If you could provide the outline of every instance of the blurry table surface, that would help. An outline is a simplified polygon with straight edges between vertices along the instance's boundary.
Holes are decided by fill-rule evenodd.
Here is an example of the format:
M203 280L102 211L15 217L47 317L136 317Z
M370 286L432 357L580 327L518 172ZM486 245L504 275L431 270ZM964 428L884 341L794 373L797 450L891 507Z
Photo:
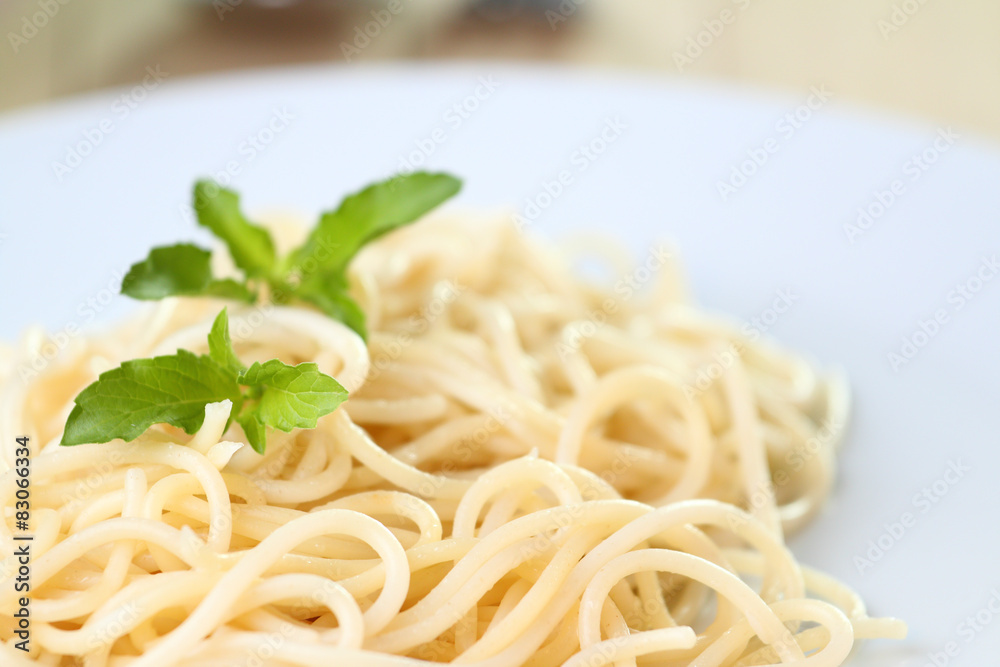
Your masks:
M6 0L0 4L0 29L6 43L0 49L0 111L93 90L138 82L156 66L172 78L208 72L310 62L360 62L393 59L439 60L468 59L534 60L662 73L665 77L706 78L807 96L811 86L824 86L838 101L876 108L1000 140L1000 4L994 0L808 0L479 0L478 6L463 0L271 0L267 2L244 0ZM376 35L366 42L358 34L366 27ZM384 26L370 24L380 16Z

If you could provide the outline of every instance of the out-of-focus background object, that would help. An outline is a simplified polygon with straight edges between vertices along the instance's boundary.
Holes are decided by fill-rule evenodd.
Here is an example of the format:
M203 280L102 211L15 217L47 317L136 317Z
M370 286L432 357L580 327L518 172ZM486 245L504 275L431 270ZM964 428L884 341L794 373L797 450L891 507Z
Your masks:
M722 80L781 90L799 91L823 84L839 100L897 112L1000 139L1000 4L994 0L809 0L334 0L5 0L0 5L0 110L141 80L151 67L174 76L297 63L475 59L533 60L660 72L677 77Z

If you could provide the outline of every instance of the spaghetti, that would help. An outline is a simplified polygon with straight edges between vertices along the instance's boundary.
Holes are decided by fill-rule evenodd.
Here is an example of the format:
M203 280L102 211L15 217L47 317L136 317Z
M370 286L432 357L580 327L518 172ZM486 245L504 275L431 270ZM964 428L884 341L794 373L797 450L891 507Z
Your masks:
M201 353L219 303L203 299L169 298L108 334L73 342L47 369L23 382L17 370L36 355L45 337L34 331L3 357L0 435L6 444L27 433L36 446L33 455L32 652L15 651L10 633L16 601L12 510L0 525L0 661L5 665L325 665L412 666L446 662L484 667L682 665L702 667L775 664L830 667L844 663L858 638L903 636L906 627L897 620L869 618L859 597L836 581L797 564L782 536L810 519L828 494L848 402L844 381L703 312L686 299L676 263L666 260L641 289L613 290L584 283L553 250L529 240L511 224L437 216L378 240L351 264L352 283L372 330L367 344L348 328L308 309L275 305L230 309L234 341L242 360L314 361L349 390L351 399L311 430L272 433L264 456L249 449L238 425L227 426L229 402L209 404L202 429L191 437L170 426L156 425L135 441L57 447L74 396L101 372L127 359L169 353L180 347ZM6 510L15 499L12 452L4 447L0 490Z

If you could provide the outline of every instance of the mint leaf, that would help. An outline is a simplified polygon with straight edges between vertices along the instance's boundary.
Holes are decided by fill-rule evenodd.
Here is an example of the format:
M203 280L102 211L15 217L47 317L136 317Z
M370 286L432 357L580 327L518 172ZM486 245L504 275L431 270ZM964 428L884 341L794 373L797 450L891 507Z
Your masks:
M233 348L229 332L227 309L224 308L216 318L210 331L208 338L210 357L221 366L236 375L244 369Z
M392 230L416 220L458 192L462 186L459 180L445 173L414 172L376 183L344 199L336 210L323 215L302 246L278 261L273 241L267 230L248 221L239 209L239 195L206 180L197 182L194 189L194 205L199 223L225 242L236 265L244 274L246 281L214 279L211 274L209 251L190 244L154 248L147 259L134 265L123 281L122 292L137 299L159 299L170 296L211 296L253 302L261 292L269 293L275 303L303 301L313 305L332 318L343 322L364 338L366 334L364 312L350 296L347 272L348 264L365 244Z
M364 313L349 295L346 272L349 262L365 244L386 233L421 217L458 192L462 182L448 174L416 172L374 184L344 199L338 209L324 214L303 245L291 254L286 271L299 279L294 291L296 296L316 306L331 318L341 321L365 338L366 332Z
M330 318L342 322L360 335L363 339L367 339L367 331L364 313L356 302L347 294L346 290L330 284L318 284L300 287L296 294L302 299L314 305Z
M243 429L249 443L254 450L260 454L264 454L266 446L266 429L256 412L251 410L244 413L237 420Z
M153 248L145 261L134 264L123 279L122 292L139 299L156 299L172 295L200 291L211 280L210 261L211 253L194 245L181 243L171 246Z
M244 284L232 279L214 279L209 281L199 293L189 295L192 296L207 296L246 302L253 303L256 299L255 294Z
M212 278L210 264L211 252L191 244L182 243L171 246L158 247L151 250L146 260L134 264L123 279L121 292L136 299L145 300L154 300L172 296L212 296L252 302L255 297L246 286L230 279L216 280Z
M167 423L180 428L192 435L203 423L205 406L209 403L230 399L237 411L242 402L242 396L234 374L209 357L196 355L180 348L175 355L125 361L120 367L102 373L96 381L84 389L75 399L76 404L67 421L61 445L107 442L117 438L127 441L133 440L154 424Z
M335 379L320 372L315 362L291 366L274 359L244 368L234 351L228 329L227 310L223 309L216 318L208 336L209 355L200 355L181 349L174 355L127 361L117 368L107 371L78 395L65 427L61 446L106 442L118 438L130 442L156 423L169 423L192 435L203 425L205 405L228 399L233 403L232 414L241 425L253 449L263 455L266 442L266 428L270 426L287 432L295 428L314 428L318 418L336 409L347 397L347 392Z
M239 197L234 191L223 188L211 181L202 180L197 182L194 189L194 206L199 224L210 229L213 234L225 242L236 265L245 272L248 277L272 276L277 261L273 241L267 230L248 221L239 209Z
M238 380L241 384L251 386L250 397L257 398L256 404L248 404L248 410L240 415L241 419L251 415L263 424L288 432L295 428L314 428L318 418L333 411L347 398L347 392L335 379L320 372L316 364L309 362L291 366L273 358L263 363L256 362L240 374Z
M300 275L302 283L343 280L348 263L365 244L386 233L421 217L457 193L461 187L461 181L445 173L414 172L373 184L358 192L345 198L336 210L324 214L303 245L292 256L292 270Z

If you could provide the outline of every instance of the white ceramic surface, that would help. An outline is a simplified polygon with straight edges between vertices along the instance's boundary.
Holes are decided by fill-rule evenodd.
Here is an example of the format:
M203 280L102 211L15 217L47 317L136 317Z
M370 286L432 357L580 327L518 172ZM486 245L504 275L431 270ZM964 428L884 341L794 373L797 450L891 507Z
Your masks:
M675 238L685 256L693 290L703 304L745 318L766 318L768 333L824 362L844 365L855 390L855 417L844 449L836 491L822 515L791 542L799 558L852 584L865 596L873 613L899 615L911 623L906 643L874 642L863 649L858 665L994 665L1000 652L1000 605L1000 340L1000 279L985 280L1000 249L1000 153L971 136L948 137L947 129L859 113L838 104L835 90L774 97L724 88L550 69L524 69L486 63L454 67L304 68L188 80L166 76L145 90L112 91L0 118L0 282L3 286L2 337L11 339L32 322L55 329L113 321L136 305L111 294L123 270L157 243L206 238L183 213L194 177L229 170L250 211L293 209L311 214L333 204L347 191L396 170L418 150L429 154L423 166L451 171L467 181L460 205L527 209L562 172L569 183L531 225L551 237L579 227L623 235L638 257L657 237ZM860 206L876 212L892 195L894 201L850 242L845 224L856 223ZM718 184L740 167L753 174L723 201ZM792 305L774 321L767 311L782 290L792 292ZM894 369L888 354L902 354L904 336L915 342L916 356ZM604 133L607 143L593 161L579 151ZM70 152L87 153L74 168ZM902 534L894 525L911 516Z

